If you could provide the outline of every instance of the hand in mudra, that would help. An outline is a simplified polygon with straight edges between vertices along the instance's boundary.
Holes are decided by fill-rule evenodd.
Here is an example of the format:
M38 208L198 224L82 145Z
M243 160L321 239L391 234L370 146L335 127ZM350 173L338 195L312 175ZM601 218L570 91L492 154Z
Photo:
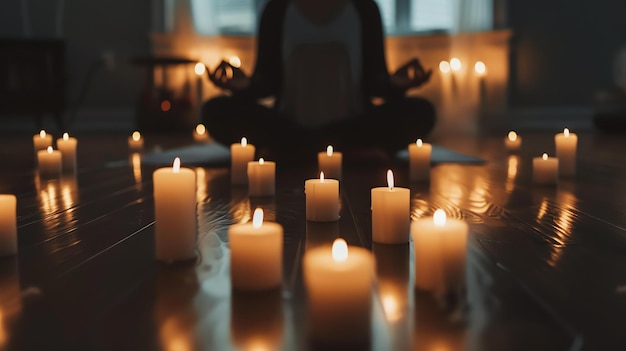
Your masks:
M421 86L429 80L432 74L432 69L425 70L418 59L414 58L399 68L390 78L392 84L397 87L404 90Z
M249 77L245 73L244 71L239 68L234 66L229 63L222 61L215 69L213 72L208 71L209 78L215 85L223 89L234 91L246 89L250 83Z

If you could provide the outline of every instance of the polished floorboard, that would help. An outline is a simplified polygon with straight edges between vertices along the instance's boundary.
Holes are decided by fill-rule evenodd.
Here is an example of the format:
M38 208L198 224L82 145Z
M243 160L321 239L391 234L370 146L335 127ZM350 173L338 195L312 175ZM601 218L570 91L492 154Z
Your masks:
M407 162L391 159L345 165L341 189L341 220L326 226L305 221L304 180L316 177L316 159L293 166L277 165L276 196L268 199L248 198L246 188L231 186L228 165L189 165L197 174L198 260L173 264L157 263L154 252L154 209L152 173L158 166L141 164L141 156L130 156L124 135L78 134L78 172L55 179L42 179L36 174L31 135L3 135L0 139L0 192L17 195L18 255L0 259L0 350L308 350L345 349L384 350L626 350L626 136L601 134L591 130L579 132L577 176L560 180L556 187L537 186L532 183L532 159L544 152L554 154L554 131L524 133L521 152L509 155L503 147L503 136L453 137L436 141L438 145L486 160L480 164L442 163L433 166L429 184L409 184ZM386 169L393 168L397 185L411 188L411 218L430 216L437 208L470 224L467 254L465 308L451 311L438 303L431 295L414 289L413 246L372 244L371 234L370 188L386 185ZM306 249L331 242L338 234L350 244L371 249L378 265L370 331L354 344L321 345L308 335L306 294L303 287L301 261ZM230 291L228 225L249 219L257 205L284 227L283 283L280 289L259 294ZM164 150L193 144L190 136L147 135L145 151L157 146Z

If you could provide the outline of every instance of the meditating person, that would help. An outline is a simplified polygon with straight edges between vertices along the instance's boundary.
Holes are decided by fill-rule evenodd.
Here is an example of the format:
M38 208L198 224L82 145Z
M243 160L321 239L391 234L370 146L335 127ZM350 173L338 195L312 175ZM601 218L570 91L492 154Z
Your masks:
M418 59L412 59L391 75L388 71L385 56L384 35L379 8L373 0L269 0L262 13L257 36L257 57L253 73L250 77L242 70L223 61L209 76L210 80L229 94L211 99L203 105L202 119L213 138L224 145L239 142L243 135L262 152L278 159L292 155L301 157L303 152L317 152L331 145L339 151L375 148L393 154L418 138L426 138L435 125L435 110L431 102L419 97L406 97L407 90L421 86L430 79L432 71L424 69ZM276 99L270 108L257 102L268 96ZM374 104L375 97L383 102Z

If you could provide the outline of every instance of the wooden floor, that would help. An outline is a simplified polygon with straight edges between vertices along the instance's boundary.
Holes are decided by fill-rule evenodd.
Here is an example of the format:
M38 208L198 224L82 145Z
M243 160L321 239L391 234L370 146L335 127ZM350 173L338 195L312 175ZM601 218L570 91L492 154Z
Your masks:
M322 234L331 232L305 221L304 180L316 176L315 159L298 167L277 167L277 193L274 199L262 201L248 198L245 189L230 186L228 167L191 165L197 171L198 228L198 262L168 266L154 261L153 166L133 164L126 147L126 135L79 135L79 170L76 175L48 181L37 178L30 134L0 137L0 193L14 193L18 198L19 256L0 259L0 350L313 350L319 348L307 335L306 302L301 275L301 258L307 248L333 239ZM626 349L626 137L580 132L578 174L574 180L561 181L557 187L535 187L531 182L531 159L545 151L554 154L554 132L524 134L524 144L519 155L509 156L502 147L502 136L440 140L440 145L487 160L484 164L440 164L433 167L430 185L407 184L408 166L400 160L345 167L341 188L341 219L335 226L348 243L373 250L378 266L371 335L360 345L369 350L593 350ZM467 312L459 319L440 308L430 295L414 291L411 245L390 246L371 244L370 188L386 184L385 170L393 167L397 186L411 187L412 219L432 214L438 207L470 224L467 270ZM259 294L230 294L227 226L244 218L258 205L285 228L283 287L278 291ZM164 149L190 144L192 137L156 136L147 139L147 150L157 145ZM107 162L129 160L128 164L106 167ZM380 297L390 295L392 304Z

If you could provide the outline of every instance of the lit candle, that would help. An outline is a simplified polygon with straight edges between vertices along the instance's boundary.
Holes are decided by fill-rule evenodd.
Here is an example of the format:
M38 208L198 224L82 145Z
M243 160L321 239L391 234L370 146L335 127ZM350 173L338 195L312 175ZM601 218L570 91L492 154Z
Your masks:
M375 259L370 251L360 247L348 246L344 239L339 238L334 241L333 245L314 248L305 253L303 259L303 277L307 294L310 322L310 332L314 339L328 341L336 341L356 339L370 332L371 318L371 310L375 272Z
M62 156L62 170L65 172L72 172L76 171L76 161L77 139L74 137L70 137L68 133L64 133L62 138L57 139L57 149L61 152Z
M445 221L445 213L441 210L437 210L433 217L421 218L411 222L411 235L413 240L415 272L415 287L419 289L436 293L442 291L443 281L443 267L442 244Z
M458 95L458 87L457 76L461 70L462 67L460 59L456 58L452 58L450 61L450 68L452 72L451 77L451 81L453 97Z
M168 262L193 259L195 256L197 233L196 198L196 174L192 169L180 167L180 158L176 157L172 167L160 168L153 172L155 220L155 233L156 255L157 260Z
M37 152L38 158L38 167L40 176L45 177L57 177L61 175L62 169L62 156L61 152L57 150L53 150L52 146L48 146L46 150L41 150Z
M228 230L229 242L231 253L230 262L231 282L233 289L250 290L265 290L279 287L282 283L283 235L283 229L281 225L275 222L263 222L263 210L257 208L254 212L252 222L235 224L231 225Z
M53 139L51 134L47 134L43 129L39 132L40 133L33 136L33 142L35 154L37 154L37 152L41 150L45 150L50 146L52 146L52 143Z
M394 186L393 172L388 169L387 174L388 187L371 188L371 195L372 227L372 240L377 243L392 244L408 243L410 234L410 189L398 187Z
M416 143L409 144L408 149L409 154L410 178L411 182L428 181L430 178L432 145L428 143L423 143L421 139L417 139Z
M3 256L13 255L17 253L17 236L16 213L16 206L17 200L15 195L9 194L0 194L0 257Z
M248 177L247 172L248 162L253 161L255 156L255 146L247 143L247 138L242 137L241 142L231 144L230 148L231 152L231 184L244 185L248 184Z
M560 176L569 177L574 176L576 172L577 142L578 138L576 134L569 131L566 127L563 132L555 135L556 155L559 161L559 168L558 172Z
M206 71L206 67L203 63L199 62L194 66L194 71L197 76L197 84L196 89L197 97L197 101L196 103L199 111L204 100L204 96L203 87L204 80L203 78Z
M558 171L560 160L555 157L548 157L548 153L543 153L542 157L537 157L533 158L533 180L535 184L546 185L556 185L558 176Z
M339 181L335 179L325 179L323 171L322 173L321 171L319 179L309 179L305 181L306 211L306 220L317 222L327 222L339 220Z
M478 98L479 106L481 109L485 107L486 91L486 83L485 79L486 75L486 68L485 64L481 61L477 61L474 66L474 71L478 79Z
M132 134L128 139L128 145L130 150L134 152L140 152L143 148L144 144L144 140L140 133L141 132L136 131L132 133Z
M202 124L198 124L195 128L193 132L193 137L194 141L198 143L206 142L210 141L208 133L205 126Z
M469 227L467 223L459 219L447 218L444 210L438 210L434 213L439 217L437 221L443 233L442 240L443 273L445 286L448 290L452 290L458 293L464 291L467 251L467 239L469 231Z
M514 131L510 131L504 139L505 147L509 152L515 152L519 150L521 146L522 140L521 136L520 136Z
M252 161L248 162L247 170L248 184L249 192L248 190L248 195L257 197L264 196L271 196L275 195L275 181L276 163L271 161L265 161L262 157L257 161Z
M341 180L342 172L342 153L334 151L332 146L328 145L326 152L318 152L318 162L319 172L323 172L327 178Z

